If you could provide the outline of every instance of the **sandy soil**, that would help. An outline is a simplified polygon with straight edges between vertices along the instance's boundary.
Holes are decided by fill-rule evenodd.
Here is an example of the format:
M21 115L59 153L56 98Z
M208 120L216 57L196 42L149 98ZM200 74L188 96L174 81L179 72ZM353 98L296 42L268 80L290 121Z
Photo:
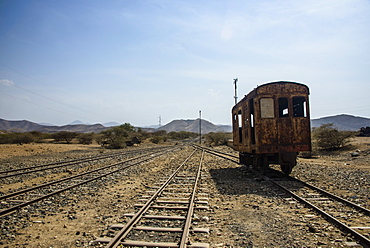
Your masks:
M38 144L32 143L34 144L25 144L21 145L15 144L0 144L0 159L4 159L9 158L20 156L30 156L46 154L50 155L69 151L78 150L82 151L84 150L88 150L101 149L100 145L96 144L87 145L77 144L54 144L42 143Z

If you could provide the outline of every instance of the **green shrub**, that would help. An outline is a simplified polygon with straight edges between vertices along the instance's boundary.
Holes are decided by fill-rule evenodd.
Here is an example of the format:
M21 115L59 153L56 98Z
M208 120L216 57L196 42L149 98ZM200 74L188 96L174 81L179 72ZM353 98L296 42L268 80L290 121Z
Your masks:
M70 144L72 140L76 137L77 137L78 134L74 132L61 131L61 132L54 133L50 136L57 142L64 141L66 141L67 144Z
M87 145L92 144L94 137L94 133L82 133L78 135L78 139L80 144L84 144Z
M231 138L231 134L229 133L220 132L214 133L215 132L211 132L209 133L204 135L204 137L206 141L208 144L217 146L218 145L227 145L227 140Z
M99 139L99 143L103 146L107 146L107 148L118 149L126 147L126 143L129 139L129 134L135 132L135 127L128 123L125 123L125 124L111 128L112 129L105 130L100 133L101 135Z
M163 136L154 136L150 138L150 141L155 144L157 144L161 141L163 140Z
M34 142L35 142L35 140L34 136L30 133L9 133L7 134L1 134L0 137L0 143L3 144L28 144Z
M315 139L317 147L324 150L335 150L345 146L345 145L349 143L350 139L350 138L354 137L354 133L350 131L340 131L335 128L332 122L328 124L324 124L319 127L315 128L313 128L312 132L314 140Z

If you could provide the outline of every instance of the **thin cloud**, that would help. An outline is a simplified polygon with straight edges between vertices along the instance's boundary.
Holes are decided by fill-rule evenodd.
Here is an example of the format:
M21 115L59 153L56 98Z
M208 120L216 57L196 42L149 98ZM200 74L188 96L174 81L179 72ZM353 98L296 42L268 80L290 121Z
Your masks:
M0 83L7 86L11 86L15 85L13 81L6 79L0 79Z

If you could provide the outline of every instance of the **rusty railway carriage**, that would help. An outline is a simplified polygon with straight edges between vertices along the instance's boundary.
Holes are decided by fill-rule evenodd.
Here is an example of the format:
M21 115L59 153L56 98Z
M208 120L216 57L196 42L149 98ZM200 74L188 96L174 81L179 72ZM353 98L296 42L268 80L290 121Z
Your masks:
M286 174L290 174L293 168L296 164L297 153L301 151L311 151L311 145L310 123L309 108L309 88L304 84L292 82L281 81L269 83L259 86L253 90L240 101L232 108L233 128L233 145L235 150L239 151L240 163L256 167L264 174L270 164L280 164L282 171Z

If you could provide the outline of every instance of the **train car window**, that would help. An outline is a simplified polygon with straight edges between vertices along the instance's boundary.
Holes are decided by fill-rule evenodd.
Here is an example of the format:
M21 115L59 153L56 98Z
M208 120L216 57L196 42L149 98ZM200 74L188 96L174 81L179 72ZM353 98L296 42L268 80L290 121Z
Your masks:
M238 122L239 138L239 143L242 143L243 139L242 141L243 138L242 135L242 112L240 109L238 112Z
M306 98L304 97L293 97L293 116L296 117L307 117L307 111Z
M254 100L252 97L249 101L250 113L250 127L251 141L251 145L256 144L255 130L254 123Z
M261 98L260 101L260 106L261 118L274 118L274 103L273 98Z
M279 104L279 117L289 117L288 100L287 98L279 98L278 102Z
M254 117L253 119L254 115L254 105L253 98L249 100L250 112L250 127L254 127Z
M242 113L240 109L238 112L238 127L241 128L242 128Z

